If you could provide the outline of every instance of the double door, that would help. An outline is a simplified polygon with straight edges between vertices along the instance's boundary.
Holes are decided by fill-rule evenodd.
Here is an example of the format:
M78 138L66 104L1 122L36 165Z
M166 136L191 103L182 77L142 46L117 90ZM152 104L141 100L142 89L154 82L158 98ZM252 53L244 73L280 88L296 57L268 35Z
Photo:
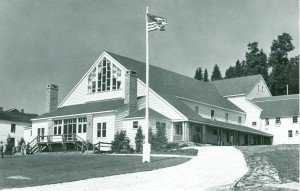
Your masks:
M64 128L64 132L65 138L67 141L71 141L74 140L75 136L76 138L76 124L67 124L69 125L65 125Z

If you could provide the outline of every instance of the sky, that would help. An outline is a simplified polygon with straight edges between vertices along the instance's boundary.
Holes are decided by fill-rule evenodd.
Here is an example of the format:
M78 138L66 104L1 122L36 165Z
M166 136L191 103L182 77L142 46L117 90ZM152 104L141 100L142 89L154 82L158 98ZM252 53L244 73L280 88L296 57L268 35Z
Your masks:
M149 13L167 18L168 24L164 32L157 31L149 33L149 56L150 64L188 76L193 77L197 67L207 68L210 77L214 65L217 64L220 68L223 76L227 68L238 60L244 60L248 42L256 41L268 56L272 42L279 35L285 32L292 36L295 49L289 56L299 55L299 32L298 28L299 8L298 0L155 0L149 1L133 0L0 0L0 106L6 110L12 108L25 109L25 112L42 114L45 110L46 85L52 83L59 85L59 102L61 102L82 77L103 51L107 50L122 55L145 62L145 14L146 6L149 6Z

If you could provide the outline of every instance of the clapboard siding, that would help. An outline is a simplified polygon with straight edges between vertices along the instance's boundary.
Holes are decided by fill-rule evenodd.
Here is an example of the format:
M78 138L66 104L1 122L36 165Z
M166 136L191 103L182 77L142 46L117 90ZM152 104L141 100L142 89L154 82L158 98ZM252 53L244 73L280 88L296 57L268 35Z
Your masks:
M242 120L242 124L244 124L246 119L246 115L242 113L232 111L224 109L206 105L185 100L182 100L188 107L195 111L195 106L198 106L199 108L199 115L206 118L211 118L211 110L214 110L215 118L217 120L225 122L225 113L228 113L228 122L231 123L238 124L238 117L241 116Z
M93 116L93 142L94 144L100 141L103 142L107 142L109 143L113 141L114 140L115 122L115 113L113 112L110 113L96 114ZM97 124L100 123L104 123L102 122L106 122L106 137L97 137Z
M164 99L157 95L150 89L149 94L149 107L154 110L158 112L172 120L185 120L184 116L170 106ZM145 88L146 90L144 83L143 85L139 79L138 81L138 92L143 93L144 91L144 94L137 95L140 96L144 96L145 94ZM139 105L142 106L144 105Z
M40 120L36 121L33 121L32 124L32 137L36 137L38 132L38 128L45 128L45 135L48 135L48 121L46 120ZM50 134L52 134L51 132Z
M263 79L261 79L253 89L247 96L248 100L249 99L264 97L268 97L272 96L268 88L268 87Z
M11 136L9 137L15 138L15 146L17 146L19 140L23 137L24 137L24 127L29 126L31 123L16 122L3 120L0 120L0 141L1 141L5 144L6 144L6 140L9 134ZM11 130L11 124L16 124L16 126L15 133L12 133Z
M130 139L130 144L134 149L135 147L135 138L137 130L137 128L133 128L133 121L138 121L138 125L141 126L144 135L145 133L145 119L143 118L138 118L134 119L128 119L124 120L122 130L125 130L126 132L127 137ZM166 136L169 142L171 141L172 122L168 120L163 119L151 118L150 119L150 125L151 129L154 134L156 133L156 122L165 122L166 124Z
M114 134L115 133L123 128L123 121L124 117L128 116L129 114L128 107L126 106L124 106L122 107L118 109L117 109L116 113L115 122L115 130Z

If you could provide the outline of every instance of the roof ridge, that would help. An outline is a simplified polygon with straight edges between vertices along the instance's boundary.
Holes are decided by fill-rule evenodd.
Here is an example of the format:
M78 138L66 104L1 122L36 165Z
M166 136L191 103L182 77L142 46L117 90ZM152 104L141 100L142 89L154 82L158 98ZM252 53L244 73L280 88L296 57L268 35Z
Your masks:
M256 75L251 75L238 77L230 78L225 78L218 80L210 81L213 82L217 82L229 80L234 80L242 78L257 77L262 77L262 75L260 74L254 74Z

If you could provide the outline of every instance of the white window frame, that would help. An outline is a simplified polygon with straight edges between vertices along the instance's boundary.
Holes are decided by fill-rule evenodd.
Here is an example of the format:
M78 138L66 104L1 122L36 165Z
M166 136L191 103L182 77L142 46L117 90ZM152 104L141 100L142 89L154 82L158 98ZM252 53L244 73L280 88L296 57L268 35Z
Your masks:
M107 136L107 122L99 122L101 123L97 123L97 138L106 138ZM105 136L103 135L104 133L105 131ZM100 124L100 129L99 127ZM100 131L100 135L99 133Z
M293 123L298 123L298 117L296 116L294 116L292 120L293 120Z
M134 129L138 129L139 125L139 122L137 121L133 121L132 124L132 128Z

